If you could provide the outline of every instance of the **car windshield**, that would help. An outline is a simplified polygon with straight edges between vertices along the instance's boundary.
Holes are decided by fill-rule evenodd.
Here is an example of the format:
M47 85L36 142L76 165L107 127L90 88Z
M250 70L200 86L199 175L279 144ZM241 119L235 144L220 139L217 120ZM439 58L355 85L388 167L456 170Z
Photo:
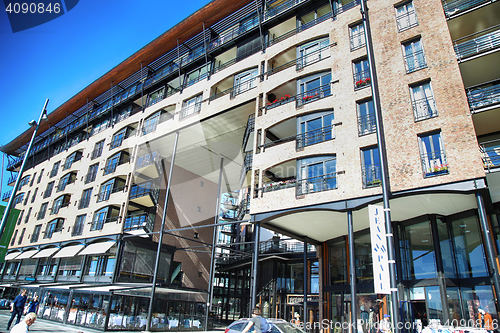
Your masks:
M304 333L304 331L293 325L288 323L273 323L273 325L277 327L284 333Z

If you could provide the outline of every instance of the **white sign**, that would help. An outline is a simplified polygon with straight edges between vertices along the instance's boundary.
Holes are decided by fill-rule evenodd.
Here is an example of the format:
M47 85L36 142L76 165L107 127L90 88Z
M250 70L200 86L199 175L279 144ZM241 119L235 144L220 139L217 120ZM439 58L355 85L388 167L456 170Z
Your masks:
M376 294L390 294L390 279L388 263L388 255L386 235L385 221L383 208L382 206L368 205L369 213L370 228L372 252L373 271L374 281L374 289Z

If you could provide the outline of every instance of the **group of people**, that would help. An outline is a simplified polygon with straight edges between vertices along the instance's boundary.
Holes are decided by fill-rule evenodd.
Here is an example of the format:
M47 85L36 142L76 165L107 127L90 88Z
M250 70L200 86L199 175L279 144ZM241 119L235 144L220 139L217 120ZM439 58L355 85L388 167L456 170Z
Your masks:
M27 296L27 290L23 289L20 294L14 300L11 304L11 317L9 321L7 326L7 330L10 330L10 327L15 317L17 316L16 324L12 329L11 333L24 333L28 331L28 327L32 325L35 321L37 316L36 315L39 305L38 295L35 295L33 299L28 304L28 306L26 310ZM21 323L21 318L24 313L27 315Z

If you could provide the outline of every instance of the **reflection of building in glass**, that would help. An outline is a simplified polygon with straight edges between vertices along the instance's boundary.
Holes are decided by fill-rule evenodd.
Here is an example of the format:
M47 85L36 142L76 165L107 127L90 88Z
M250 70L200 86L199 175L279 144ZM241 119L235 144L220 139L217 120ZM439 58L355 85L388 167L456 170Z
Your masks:
M374 293L368 204L382 204L382 174L388 173L400 314L402 320L415 323L414 333L432 323L483 319L482 310L498 320L498 306L493 287L498 270L500 157L498 39L500 3L487 1L381 0L370 3L371 38L366 38L359 1L296 0L246 1L215 0L159 37L51 113L48 123L42 123L24 175L16 175L27 148L28 131L1 148L9 157L10 185L20 176L23 183L18 193L4 192L3 201L15 194L16 206L21 212L0 274L7 298L23 287L41 296L40 317L97 329L172 331L204 329L207 321L225 323L248 315L253 302L260 305L265 316L310 322L326 320L338 323L361 319L371 324L380 322L390 309L388 296ZM378 85L383 126L376 123L375 81ZM371 70L367 50L373 41L376 71ZM384 149L378 145L376 131L382 131ZM375 333L369 325L360 327L364 333ZM347 231L352 216L353 236ZM385 170L380 152L387 156Z

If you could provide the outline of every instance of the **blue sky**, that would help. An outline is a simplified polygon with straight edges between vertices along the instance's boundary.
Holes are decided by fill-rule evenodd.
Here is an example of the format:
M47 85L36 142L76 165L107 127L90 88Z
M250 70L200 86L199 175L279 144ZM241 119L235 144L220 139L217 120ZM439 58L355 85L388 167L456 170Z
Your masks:
M190 0L183 2L168 0L82 0L70 11L56 19L28 30L12 33L6 12L2 9L0 15L0 94L1 105L0 145L6 144L23 132L28 129L30 120L38 118L46 98L50 99L48 107L49 113L55 109L88 85L160 35L209 2L209 0ZM12 189L5 184L11 173L4 171L4 179L2 193Z

